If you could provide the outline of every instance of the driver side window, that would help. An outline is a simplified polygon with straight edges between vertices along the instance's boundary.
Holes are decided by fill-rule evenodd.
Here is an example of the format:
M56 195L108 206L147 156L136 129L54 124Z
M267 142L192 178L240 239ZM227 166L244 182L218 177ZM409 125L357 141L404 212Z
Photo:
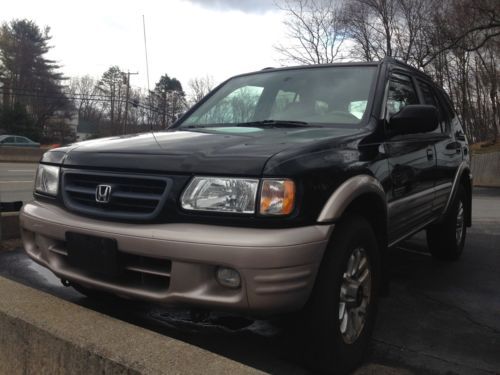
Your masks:
M402 74L393 74L390 79L389 83L389 87L387 99L386 110L386 117L389 118L393 115L397 113L406 106L412 104L418 104L418 98L412 81L410 77Z

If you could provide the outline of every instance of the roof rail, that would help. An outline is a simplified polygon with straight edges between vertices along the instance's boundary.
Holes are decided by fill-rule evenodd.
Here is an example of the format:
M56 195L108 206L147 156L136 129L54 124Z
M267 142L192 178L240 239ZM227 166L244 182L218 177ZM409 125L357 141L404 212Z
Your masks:
M383 62L387 62L399 65L404 67L415 72L425 75L426 73L423 71L408 64L393 57L389 56L385 56L382 60Z

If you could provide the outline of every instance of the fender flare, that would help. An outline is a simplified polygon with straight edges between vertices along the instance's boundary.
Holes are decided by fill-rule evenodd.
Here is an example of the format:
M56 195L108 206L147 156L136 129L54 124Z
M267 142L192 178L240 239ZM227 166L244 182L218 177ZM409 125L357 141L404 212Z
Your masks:
M317 221L321 223L328 222L333 222L340 219L345 210L355 199L364 194L376 194L384 203L385 210L387 209L386 196L384 189L378 180L372 176L365 174L353 176L341 184L331 195L327 201L318 217Z
M472 176L469 165L467 161L462 161L457 170L453 182L451 191L445 206L441 215L438 221L444 219L450 208L451 204L455 198L459 186L463 176L466 172L470 181L470 188L472 191ZM468 202L469 205L468 216L467 220L470 224L471 218L470 219L471 212L471 202ZM466 199L471 200L471 195Z

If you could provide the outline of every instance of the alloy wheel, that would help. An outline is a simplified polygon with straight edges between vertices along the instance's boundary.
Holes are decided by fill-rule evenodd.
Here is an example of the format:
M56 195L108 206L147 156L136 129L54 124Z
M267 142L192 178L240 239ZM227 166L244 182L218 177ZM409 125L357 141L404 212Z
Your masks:
M339 313L338 315L340 330L343 340L348 344L354 343L360 336L366 322L368 308L371 296L371 266L365 249L359 247L354 249L347 262L346 270L343 275L340 291Z

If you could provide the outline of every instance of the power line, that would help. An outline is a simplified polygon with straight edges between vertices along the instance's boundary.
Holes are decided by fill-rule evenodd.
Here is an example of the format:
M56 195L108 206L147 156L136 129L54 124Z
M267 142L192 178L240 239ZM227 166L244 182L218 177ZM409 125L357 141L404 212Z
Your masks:
M30 94L23 93L21 94L15 94L15 96L24 97L29 97L47 99L51 99L55 100L60 99L77 100L81 100L82 98L72 96L64 95L65 94L59 95L50 95ZM164 112L150 105L143 105L135 101L131 101L127 101L132 104L134 107L138 107L147 110L154 111L152 112L163 114ZM103 102L108 103L112 101L109 96L101 98L93 98L92 101L97 102ZM10 91L0 88L0 93L10 93ZM126 101L120 98L115 100L120 103L126 103Z
M91 99L95 97L100 98L115 98L111 95L99 94L89 94L73 93L69 95L63 91L52 91L38 90L18 88L12 88L8 89L3 87L2 89L0 86L0 90L6 93L10 93L16 95L22 95L16 92L21 92L22 93L27 92L34 95L39 93L44 95L65 96L78 97L82 97L79 99Z

